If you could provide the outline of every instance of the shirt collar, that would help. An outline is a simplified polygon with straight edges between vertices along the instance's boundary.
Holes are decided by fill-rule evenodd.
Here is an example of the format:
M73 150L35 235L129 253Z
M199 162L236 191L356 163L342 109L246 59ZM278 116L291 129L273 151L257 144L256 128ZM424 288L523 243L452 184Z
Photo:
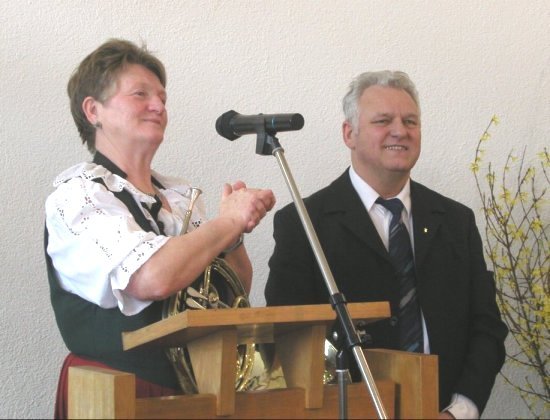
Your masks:
M112 173L121 177L121 178L127 179L127 174L123 171L113 162L101 153L98 151L96 151L93 159L93 163L97 164L102 166L108 170Z
M100 152L96 150L95 155L94 153L93 163L103 166L105 168L113 174L117 175L124 179L127 179L127 174L108 158ZM158 181L153 175L151 178L152 182L157 188L164 189L163 184Z
M357 192L367 211L370 212L376 200L380 195L368 184L359 176L352 166L350 165L349 174L353 187ZM411 214L410 180L410 179L410 177L401 191L394 197L388 197L391 198L399 198L402 202L407 213L407 216Z

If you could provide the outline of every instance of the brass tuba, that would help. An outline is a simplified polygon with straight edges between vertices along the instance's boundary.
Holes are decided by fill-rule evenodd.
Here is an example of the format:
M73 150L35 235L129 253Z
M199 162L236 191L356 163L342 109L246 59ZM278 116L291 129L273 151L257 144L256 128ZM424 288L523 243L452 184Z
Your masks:
M175 315L186 310L195 309L205 309L251 307L247 295L242 283L232 268L222 258L216 257L205 270L203 275L188 287L179 291L166 300L163 307L163 318ZM166 350L167 355L175 370L182 391L186 394L194 394L199 392L194 375L188 351L185 347L173 347ZM237 372L235 380L235 387L237 391L245 390L250 381L255 355L255 343L238 344L237 353ZM181 235L187 232L194 205L202 190L191 187L189 193L190 202L184 218Z

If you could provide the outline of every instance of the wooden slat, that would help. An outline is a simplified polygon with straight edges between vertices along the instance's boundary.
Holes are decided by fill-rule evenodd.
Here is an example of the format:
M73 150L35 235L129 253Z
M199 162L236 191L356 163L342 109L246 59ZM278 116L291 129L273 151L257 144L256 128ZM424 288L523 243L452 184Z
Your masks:
M326 333L326 328L322 326L313 326L295 330L289 333L277 335L276 340L276 353L281 364L286 383L289 388L301 388L305 390L305 401L299 402L307 408L321 408L323 405L323 383L324 361L323 349Z
M204 394L214 394L217 400L216 411L216 415L226 415L234 413L235 409L235 395L236 357L237 347L235 331L228 331L226 330L195 340L188 345L191 362L194 371L199 393Z
M257 418L338 418L338 387L333 385L323 387L323 406L319 408L305 408L306 390L294 388L235 393L235 411L229 416L217 416L217 399L215 395L208 394L140 399L135 399L134 376L128 373L92 367L71 367L69 371L69 417L74 418ZM390 418L438 418L438 379L437 356L378 349L366 350L365 354L387 413ZM364 383L348 385L348 418L376 418L377 414Z
M339 402L338 389L336 385L324 386L323 407L312 409L305 408L303 403L305 398L304 390L296 388L237 393L236 400L236 409L234 415L222 417L229 419L337 419L339 415ZM347 386L347 397L348 419L377 419L377 414L369 396L366 386L362 383L354 383ZM191 418L222 418L215 415L211 408L205 411L188 405L177 408L177 402L173 400L173 411L168 410L164 406L159 413L154 407L145 407L147 403L138 401L136 414L137 418L176 418L180 417ZM378 381L377 385L389 418L394 418L393 402L395 397L395 385L390 381Z
M305 392L301 389L282 389L236 393L235 414L226 416L217 416L216 411L216 399L214 395L206 394L140 399L135 400L136 406L135 417L130 418L146 419L179 419L183 418L192 419L298 419L335 419L339 417L339 402L338 389L336 385L324 386L323 408L309 409L304 407ZM347 406L349 419L377 419L377 414L366 387L363 383L354 383L347 386ZM389 418L395 418L393 404L395 397L395 385L390 381L381 380L376 383ZM113 418L129 418L131 417L109 417Z
M182 346L195 339L225 329L238 329L238 344L252 341L256 343L271 342L274 334L282 333L308 325L331 325L335 319L335 313L329 304L325 305L308 305L227 309L188 310L135 331L122 333L123 347L126 350L145 345L151 345L168 347ZM389 302L370 302L368 303L351 303L347 305L351 318L358 321L373 322L390 316Z
M438 359L436 355L430 355L393 350L377 349L364 350L365 357L374 377L378 379L385 379L395 382L397 386L397 395L395 409L397 418L416 419L434 419L438 417L439 410Z
M69 418L81 418L85 419L98 418L135 418L135 376L131 374L114 370L95 367L80 366L82 367L69 367L68 378L69 385L68 390L68 412Z

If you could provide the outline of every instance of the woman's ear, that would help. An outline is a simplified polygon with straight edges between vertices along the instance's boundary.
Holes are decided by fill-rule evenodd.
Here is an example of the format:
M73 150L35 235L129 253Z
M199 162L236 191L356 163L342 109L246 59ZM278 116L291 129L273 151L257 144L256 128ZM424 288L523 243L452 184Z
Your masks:
M98 118L98 110L97 101L93 97L89 96L83 100L82 105L82 109L87 119L91 125L96 126L101 123Z

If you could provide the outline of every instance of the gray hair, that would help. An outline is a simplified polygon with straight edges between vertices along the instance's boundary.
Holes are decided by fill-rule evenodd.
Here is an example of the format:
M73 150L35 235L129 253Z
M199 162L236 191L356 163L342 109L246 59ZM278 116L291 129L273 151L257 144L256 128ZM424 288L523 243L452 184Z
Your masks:
M359 111L358 106L359 100L364 91L368 88L376 85L390 87L406 91L411 97L419 109L420 108L417 89L414 84L406 73L401 71L395 71L383 70L385 71L369 72L363 73L354 78L350 84L349 89L343 99L343 109L345 118L351 125L355 132L358 127Z

